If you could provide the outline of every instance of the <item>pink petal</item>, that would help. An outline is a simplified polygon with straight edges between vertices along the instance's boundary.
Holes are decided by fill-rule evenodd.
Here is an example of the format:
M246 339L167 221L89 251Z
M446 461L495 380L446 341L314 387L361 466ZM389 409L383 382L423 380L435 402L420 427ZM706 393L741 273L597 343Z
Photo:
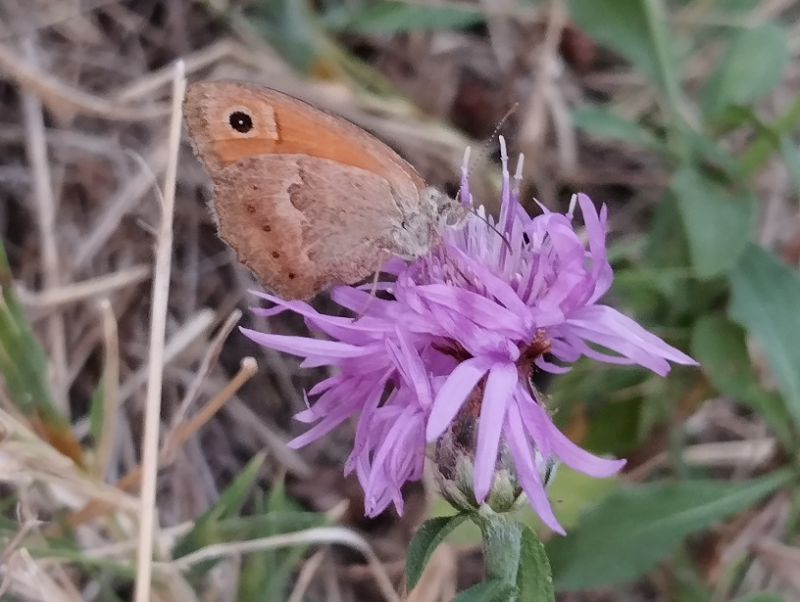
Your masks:
M575 319L575 323L599 333L613 331L629 338L644 350L652 354L657 355L675 363L686 365L698 365L694 359L668 344L655 335L649 332L632 319L613 308L603 305L594 305L583 309L570 316L569 323Z
M473 358L460 363L449 376L436 395L428 421L426 431L426 439L430 442L434 441L447 429L466 399L489 368L485 360Z
M416 393L418 401L423 408L429 408L433 401L430 380L425 366L417 350L411 343L410 337L399 326L396 330L398 344L396 361L398 368L403 365L403 371L408 381L413 387Z
M358 357L371 353L372 349L338 342L321 340L305 337L269 334L260 332L242 327L238 329L246 336L260 345L297 356L317 356L322 355L333 358L339 358Z
M504 364L494 365L489 372L482 402L478 432L478 437L474 465L474 490L477 501L482 504L490 490L497 460L498 449L503 425L505 421L507 407L518 380L518 374L515 364Z
M537 367L544 371L555 374L562 374L571 371L571 367L567 366L560 366L556 364L546 361L542 357L538 357L534 362Z
M534 399L529 391L529 387L525 386L519 386L515 391L515 395L514 404L523 420L523 427L528 433L539 453L545 458L549 458L552 454L549 434L549 429L551 420L547 413L539 414L533 413L528 406L532 404L539 404L538 400Z
M589 244L592 260L592 278L595 282L593 292L588 301L589 303L593 303L607 292L613 280L613 272L608 262L605 243L606 233L603 221L598 214L594 205L587 195L580 193L578 197L578 201L589 238ZM605 214L606 210L604 205L601 213Z
M522 415L534 420L539 424L544 424L552 455L556 457L562 462L575 470L596 478L605 478L616 474L625 466L626 460L611 460L598 457L582 449L567 438L552 422L542 407L529 397L530 402L519 405L523 411Z
M509 408L506 421L506 428L507 438L522 486L534 509L545 524L555 532L563 535L567 534L555 516L537 471L533 463L532 454L522 427L522 419L516 407L512 404Z
M432 284L417 287L417 292L424 298L448 309L459 313L482 327L505 330L516 336L523 336L527 333L521 318L501 305L481 295L444 284Z
M529 309L521 300L514 289L504 279L497 276L487 267L454 246L449 246L448 250L461 261L465 263L476 275L485 286L489 294L496 299L512 312L521 317L527 315Z
M361 407L361 414L359 418L354 441L352 455L357 456L362 454L367 442L371 429L373 416L378 407L384 392L386 380L387 382L389 375L388 372L369 393Z
M585 343L581 344L581 341L570 340L570 344L588 357L609 363L624 364L636 363L662 376L666 375L671 370L668 362L658 355L654 355L644 350L634 342L622 334L598 331L596 327L588 328L568 322L565 327L573 337L579 337L584 340L601 346L619 353L622 357L609 355L590 347Z
M345 413L340 415L336 415L326 418L302 434L288 442L287 446L292 449L297 449L303 447L325 435L341 424L348 417Z

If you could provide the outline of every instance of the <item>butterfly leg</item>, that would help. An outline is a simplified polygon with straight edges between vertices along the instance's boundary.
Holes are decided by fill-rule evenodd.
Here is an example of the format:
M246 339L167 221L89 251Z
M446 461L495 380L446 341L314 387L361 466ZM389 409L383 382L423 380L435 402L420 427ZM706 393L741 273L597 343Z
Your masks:
M376 269L375 268L369 297L363 308L361 309L359 317L363 317L366 313L376 295L378 282L382 267L386 260L390 258L392 254L388 249L382 249L378 256L378 261Z

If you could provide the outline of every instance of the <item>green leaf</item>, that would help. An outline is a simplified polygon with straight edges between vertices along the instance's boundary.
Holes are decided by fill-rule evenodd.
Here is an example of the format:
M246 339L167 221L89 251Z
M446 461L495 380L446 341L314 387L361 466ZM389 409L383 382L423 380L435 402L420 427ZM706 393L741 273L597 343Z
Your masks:
M745 404L758 414L763 417L784 445L791 449L796 446L796 439L790 426L791 417L779 396L766 391L760 386L757 375L751 364L746 345L745 332L741 327L720 315L703 316L695 323L692 339L692 354L699 363L709 380L718 391Z
M732 295L731 315L737 322L741 323L761 345L768 359L795 425L800 426L800 312L800 276L792 269L781 262L770 253L757 245L751 243L735 268L731 273Z
M430 6L399 1L368 2L364 8L354 10L346 8L329 12L324 21L327 27L335 30L366 34L390 34L422 30L449 29L458 29L472 26L481 23L485 20L485 15L479 10L459 7L441 6Z
M178 542L173 551L173 555L177 558L192 552L204 546L221 541L217 532L217 525L223 519L238 516L255 481L265 458L265 454L261 453L255 456L244 468L236 478L220 496L216 503L197 520L192 530L188 533Z
M694 164L698 170L702 165L705 175L718 175L723 182L747 182L746 178L741 177L741 169L738 161L712 137L707 134L696 132L687 127L680 127L682 141L686 144L687 158L685 165ZM747 123L759 132L764 130L764 126L750 110L740 108L735 111L747 117Z
M671 189L676 198L687 236L693 268L697 276L706 279L723 274L732 268L747 246L756 203L749 191L732 192L719 183L703 175L695 167L685 166L676 173L671 184Z
M643 258L647 265L657 269L688 269L690 262L690 255L685 230L682 226L682 218L675 195L667 190L658 203L649 225L646 243ZM681 293L686 287L669 287L667 291L667 296L673 298Z
M262 538L324 525L328 522L324 514L303 511L299 504L286 495L285 482L281 479L273 483L266 499L260 490L255 492L253 506L253 515L244 517L234 517L219 523L218 528L222 541ZM242 602L268 602L287 599L289 585L309 547L305 545L296 545L285 549L254 552L245 556L242 560L236 599Z
M781 146L781 140L787 137L792 137L800 123L800 96L797 96L780 117L764 128L760 128L756 137L744 153L740 156L738 161L742 178L751 178L766 163Z
M674 483L655 483L622 489L611 495L584 516L577 529L566 537L551 541L547 548L558 590L578 590L603 587L634 580L674 553L688 535L708 528L736 513L745 510L776 489L785 485L796 477L789 469L774 472L768 476L747 482L734 483L709 480L686 481Z
M95 444L101 440L105 406L103 382L102 377L93 392L90 399L89 420L90 427L89 432Z
M782 136L780 140L780 145L781 153L792 183L795 195L800 197L800 150L794 141L791 136Z
M589 135L597 138L617 140L652 149L661 152L665 149L660 141L650 132L642 126L619 117L603 109L584 107L573 112L573 121L575 125Z
M550 565L544 547L532 530L526 527L522 531L520 558L520 564L517 577L518 602L551 602L555 600L552 575Z
M588 35L600 43L615 51L635 65L664 91L671 106L677 110L681 102L673 51L669 45L670 35L664 18L660 11L657 0L616 0L612 3L595 0L568 0L572 18L576 25Z
M765 95L778 84L790 61L790 52L788 36L784 29L772 23L767 23L756 27L743 30L734 36L719 66L703 90L701 103L705 113L710 116L718 115L731 105L746 105Z
M136 575L136 570L131 564L120 560L95 556L87 554L85 550L75 548L75 542L70 542L63 546L59 545L46 544L41 546L26 545L26 550L35 558L43 558L50 562L61 560L84 569L99 569L110 573L118 577L133 581Z
M501 580L490 580L474 586L460 593L454 598L453 602L506 602L517 599L517 590L513 585L506 583Z
M34 333L16 293L10 268L4 248L0 242L0 375L11 401L28 420L36 433L53 447L79 464L83 465L83 449L73 433L70 423L55 403L48 378L49 372L48 360L45 351Z
M325 34L317 22L308 0L263 0L254 4L252 14L240 17L246 24L262 34L265 40L273 47L297 70L307 73L319 67L320 62L325 63L328 57L324 57L326 43Z
M407 553L406 568L407 588L410 592L416 585L431 555L437 546L443 541L445 537L467 518L467 515L462 513L446 517L431 518L421 525L411 542Z
M742 598L738 598L733 602L785 602L785 598L779 595L771 593L757 593Z
M68 423L55 406L47 378L49 371L47 358L44 350L35 336L16 293L4 247L0 243L0 370L12 399L22 412L29 418L40 417L60 430L69 429Z
M277 534L294 532L323 525L325 521L325 514L306 511L285 511L280 513L274 512L262 513L244 516L225 518L215 523L215 527L209 530L214 536L213 541L245 540L260 537L266 537Z
M308 548L308 545L296 545L282 550L268 550L250 553L243 558L239 579L239 586L236 598L242 602L267 602L286 599L288 586ZM221 541L231 541L260 538L321 526L327 522L324 514L308 512L285 512L277 513L270 511L269 513L225 520L220 523L218 532Z
M716 5L720 11L728 12L733 14L745 12L746 13L755 9L761 0L716 0Z

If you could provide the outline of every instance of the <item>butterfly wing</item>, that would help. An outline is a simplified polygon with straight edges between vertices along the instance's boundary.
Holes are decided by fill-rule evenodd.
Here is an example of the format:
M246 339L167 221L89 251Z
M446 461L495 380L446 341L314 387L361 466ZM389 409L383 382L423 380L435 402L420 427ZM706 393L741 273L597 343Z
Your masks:
M214 204L221 236L264 283L286 298L306 298L335 283L358 281L377 269L386 252L416 257L429 247L433 209L425 193L425 184L413 167L383 143L351 123L275 90L234 82L201 82L189 86L184 106L185 117L195 148L215 184Z
M194 83L188 88L184 105L186 121L198 154L212 173L248 157L259 155L290 155L299 154L333 161L368 171L386 179L397 195L403 199L415 199L425 188L425 183L413 167L381 141L345 119L325 112L289 95L267 88L239 82L216 81Z
M215 209L220 236L236 251L238 257L266 286L286 299L306 299L335 284L357 282L379 269L388 252L394 252L392 192L386 179L365 170L306 155L261 155L241 160L220 171L214 179Z

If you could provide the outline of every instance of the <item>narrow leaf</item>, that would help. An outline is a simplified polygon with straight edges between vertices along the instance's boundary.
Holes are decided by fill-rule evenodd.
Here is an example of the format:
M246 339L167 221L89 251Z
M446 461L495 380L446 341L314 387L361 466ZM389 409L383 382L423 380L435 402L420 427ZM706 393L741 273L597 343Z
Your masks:
M522 534L520 556L520 563L517 576L517 590L519 591L518 602L553 602L555 598L552 575L549 561L544 547L533 531L529 527L524 527Z
M264 454L258 454L248 463L232 483L220 496L216 503L197 520L192 530L183 537L176 545L173 554L176 558L185 555L198 549L203 546L218 542L217 525L222 519L238 516L254 483L265 458Z
M612 9L608 3L595 0L569 0L570 13L574 22L592 38L623 56L637 67L664 91L670 104L679 112L679 91L675 57L669 43L670 37L667 25L656 0L614 0Z
M748 191L735 193L700 173L695 167L685 166L673 178L671 189L677 200L689 244L691 259L695 273L702 278L709 278L723 274L732 268L747 246L756 203Z
M522 600L525 598L517 597L517 593L516 588L512 585L499 580L490 580L474 586L458 594L453 602L507 602L510 600Z
M770 92L779 82L790 61L791 54L787 32L773 23L766 23L754 28L745 29L734 36L724 57L703 91L701 104L705 113L710 116L717 115L730 106L748 104Z
M551 541L547 547L557 588L561 590L579 590L609 586L634 580L674 553L688 535L711 527L732 515L748 508L770 493L792 481L795 477L790 470L780 470L762 478L742 483L700 480L671 483L656 483L622 489L610 496L583 517L577 529L568 536Z
M343 9L330 13L324 21L330 29L366 34L389 34L423 30L446 29L457 29L472 26L483 22L486 18L481 11L468 8L445 6L430 6L399 1L387 0L383 1L367 3L362 10Z
M573 121L575 125L589 135L598 138L616 140L659 151L663 151L663 145L652 133L638 124L626 120L603 109L585 107L574 111L573 116Z
M781 262L770 253L757 245L751 243L731 274L732 294L731 316L742 324L763 348L796 426L800 426L800 318L797 313L800 306L800 276L793 270Z
M800 197L800 150L794 141L791 136L782 136L780 142L781 153L792 183L795 195Z
M48 378L49 371L48 360L44 349L36 337L17 296L4 247L0 242L0 374L10 398L18 409L27 419L36 433L53 447L79 464L83 466L83 449L72 431L71 426L54 402Z
M102 378L92 393L90 400L89 419L90 426L89 431L91 436L95 443L99 442L101 438L105 408L105 402L103 394L104 391Z
M406 567L407 588L410 592L416 585L431 555L437 546L443 541L446 536L465 520L467 514L457 514L455 515L430 519L421 525L410 544L407 554Z
M698 361L711 382L718 391L748 406L766 421L784 445L789 449L796 447L796 439L790 426L791 418L781 398L764 390L759 383L758 377L750 361L746 345L745 332L740 326L719 315L701 317L695 324L692 337L692 354Z

